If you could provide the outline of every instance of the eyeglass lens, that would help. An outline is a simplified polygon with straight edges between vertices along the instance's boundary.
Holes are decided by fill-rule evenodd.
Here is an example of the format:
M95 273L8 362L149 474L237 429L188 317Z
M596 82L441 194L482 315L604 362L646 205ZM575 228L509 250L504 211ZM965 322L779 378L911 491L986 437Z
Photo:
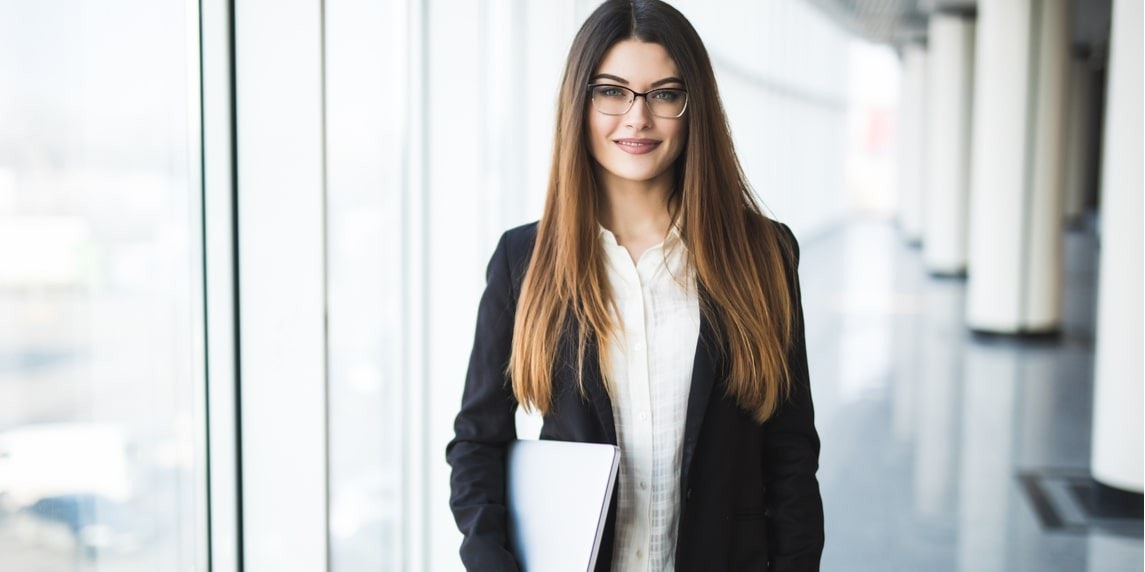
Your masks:
M598 111L607 115L623 115L629 111L637 95L633 90L621 86L605 85L594 85L591 89L591 95L594 106ZM687 101L687 92L679 89L666 88L652 90L642 95L651 113L656 116L664 118L677 118L683 114Z

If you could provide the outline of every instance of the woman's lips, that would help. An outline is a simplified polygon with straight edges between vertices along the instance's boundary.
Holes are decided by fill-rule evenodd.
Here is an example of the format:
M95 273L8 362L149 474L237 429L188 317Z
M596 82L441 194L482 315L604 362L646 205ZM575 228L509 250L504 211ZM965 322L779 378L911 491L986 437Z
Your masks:
M624 151L631 154L644 154L650 152L660 145L661 141L649 139L619 139L613 141L617 146Z

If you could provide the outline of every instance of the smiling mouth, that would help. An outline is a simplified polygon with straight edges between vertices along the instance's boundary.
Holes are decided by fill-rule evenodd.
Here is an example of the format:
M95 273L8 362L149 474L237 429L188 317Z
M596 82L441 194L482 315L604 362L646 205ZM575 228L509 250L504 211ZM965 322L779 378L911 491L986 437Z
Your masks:
M621 149L630 154L644 154L650 152L660 145L661 141L649 139L618 139L613 142Z

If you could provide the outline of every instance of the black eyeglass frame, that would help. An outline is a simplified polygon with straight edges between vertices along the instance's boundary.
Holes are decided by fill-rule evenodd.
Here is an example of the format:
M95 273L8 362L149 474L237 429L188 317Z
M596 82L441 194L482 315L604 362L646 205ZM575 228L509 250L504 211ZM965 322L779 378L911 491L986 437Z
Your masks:
M620 116L629 112L634 104L637 97L643 97L650 113L655 116L666 119L677 119L683 116L687 109L689 100L688 91L682 88L657 88L642 93L621 85L602 83L589 83L586 88L589 92L595 110L603 115L614 116ZM624 111L619 113L608 113L601 110L592 96L592 90L600 87L609 87L624 90L632 94ZM682 93L684 96L684 104L679 114L674 116L666 116L660 115L654 112L647 96L661 91L669 91Z

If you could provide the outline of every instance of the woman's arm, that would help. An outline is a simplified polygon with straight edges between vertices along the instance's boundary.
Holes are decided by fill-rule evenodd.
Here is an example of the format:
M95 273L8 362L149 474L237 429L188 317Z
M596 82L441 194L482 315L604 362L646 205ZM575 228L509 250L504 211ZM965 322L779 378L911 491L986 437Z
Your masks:
M824 542L822 502L816 477L820 443L814 424L814 415L810 389L801 298L797 271L799 255L798 243L787 225L781 225L781 237L790 247L788 274L794 314L794 339L787 357L792 383L790 399L782 404L765 424L765 442L764 459L770 554L773 571L818 570Z
M488 265L486 289L479 304L475 339L470 359L461 408L455 420L455 437L446 448L446 458L452 468L450 505L458 526L464 537L460 551L462 560L468 570L495 571L517 570L518 566L508 547L505 495L505 446L516 438L515 413L517 406L506 372L509 360L516 304L510 271L509 240L503 235Z

